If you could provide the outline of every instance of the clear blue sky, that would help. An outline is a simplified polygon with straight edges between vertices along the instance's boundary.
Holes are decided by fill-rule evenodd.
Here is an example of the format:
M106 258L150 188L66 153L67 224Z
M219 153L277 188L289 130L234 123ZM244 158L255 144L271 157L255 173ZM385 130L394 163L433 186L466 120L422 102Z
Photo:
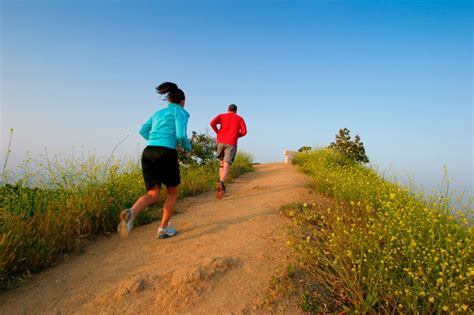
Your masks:
M444 165L448 166L450 176L457 187L473 191L473 9L471 1L176 1L14 1L2 0L1 5L1 126L2 161L6 150L9 129L14 127L12 165L23 160L26 150L38 155L46 146L50 153L69 153L82 145L98 154L109 154L117 143L129 133L130 137L120 146L119 154L135 154L145 146L145 141L138 136L138 130L151 114L165 105L154 91L155 86L164 81L174 81L187 93L186 109L190 112L189 131L204 132L215 115L226 110L228 103L235 103L248 124L249 134L239 142L239 149L252 153L258 162L283 161L283 149L297 149L302 145L323 146L332 142L339 128L346 127L361 136L372 163L384 170L390 167L401 174L411 174L417 183L428 189L441 183Z

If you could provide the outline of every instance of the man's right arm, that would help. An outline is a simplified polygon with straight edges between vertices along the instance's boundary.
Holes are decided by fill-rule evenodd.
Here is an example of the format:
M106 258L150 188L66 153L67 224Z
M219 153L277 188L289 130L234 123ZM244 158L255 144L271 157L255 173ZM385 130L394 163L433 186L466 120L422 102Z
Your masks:
M212 128L215 132L217 134L219 133L219 129L217 127L218 124L221 124L220 117L220 115L217 115L210 123L210 124Z

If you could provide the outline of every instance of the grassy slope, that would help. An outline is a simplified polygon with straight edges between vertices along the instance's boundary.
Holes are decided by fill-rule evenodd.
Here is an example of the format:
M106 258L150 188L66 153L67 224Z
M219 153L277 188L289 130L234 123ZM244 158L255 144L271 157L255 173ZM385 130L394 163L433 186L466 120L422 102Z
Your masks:
M303 294L301 304L305 310L318 312L327 311L333 312L348 309L366 312L416 312L429 313L450 312L471 312L474 308L473 290L474 286L474 229L468 216L472 215L472 209L464 209L455 214L449 201L441 195L426 201L412 194L404 187L388 182L371 170L348 160L330 150L321 150L297 155L294 162L313 179L313 189L335 200L332 207L309 204L290 205L282 210L296 226L296 236L292 241L295 249L301 254L299 263L303 266L306 280L312 283Z

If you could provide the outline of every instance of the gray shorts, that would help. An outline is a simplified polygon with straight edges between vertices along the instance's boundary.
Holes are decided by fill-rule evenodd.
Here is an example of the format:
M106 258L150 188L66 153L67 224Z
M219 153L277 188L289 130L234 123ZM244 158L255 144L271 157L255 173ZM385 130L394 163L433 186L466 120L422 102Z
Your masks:
M237 146L235 146L227 144L217 143L217 158L222 161L232 164L235 158L237 150Z

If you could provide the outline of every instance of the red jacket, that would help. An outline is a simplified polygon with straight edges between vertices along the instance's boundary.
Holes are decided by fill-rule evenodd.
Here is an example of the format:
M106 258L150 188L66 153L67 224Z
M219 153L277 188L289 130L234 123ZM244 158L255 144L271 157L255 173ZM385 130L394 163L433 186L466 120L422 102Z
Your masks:
M237 146L237 142L239 137L244 137L247 133L246 124L242 117L233 112L229 112L217 115L211 122L210 124L212 128L217 134L217 142L230 145ZM216 127L220 124L220 128Z

